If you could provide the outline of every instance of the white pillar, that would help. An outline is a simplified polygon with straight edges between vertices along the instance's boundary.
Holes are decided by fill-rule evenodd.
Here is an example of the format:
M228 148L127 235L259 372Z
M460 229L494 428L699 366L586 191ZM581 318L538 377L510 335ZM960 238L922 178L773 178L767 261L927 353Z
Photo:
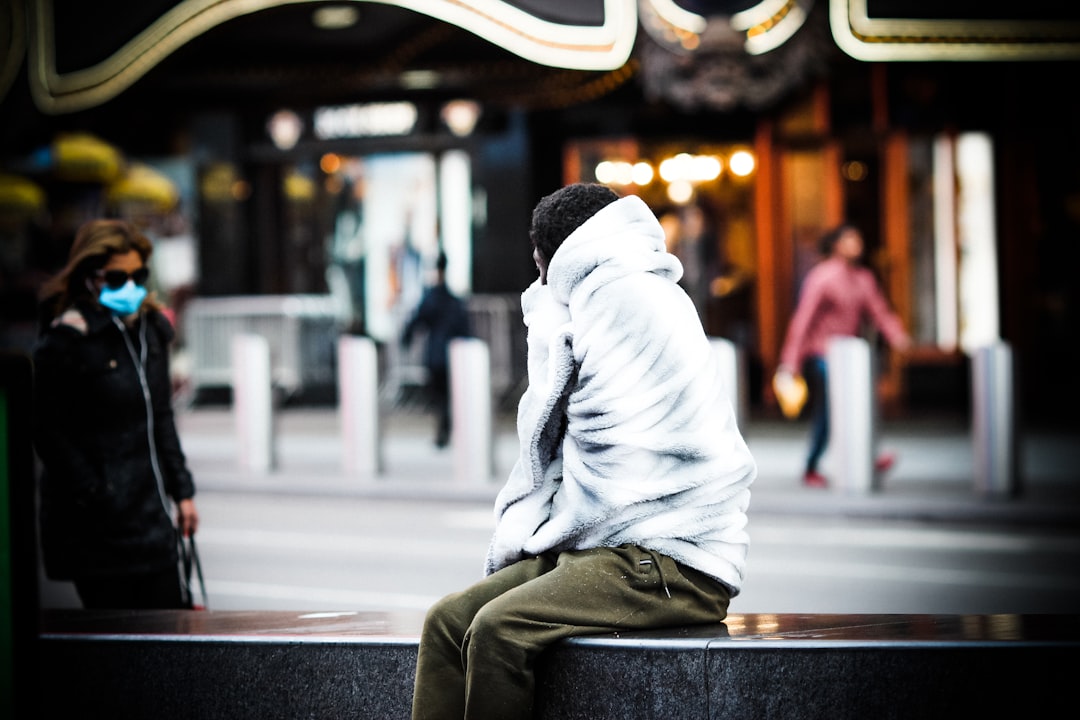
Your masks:
M451 420L451 438L454 466L454 478L456 482L466 484L485 483L491 481L494 471L494 460L490 355L486 342L475 338L455 338L449 343Z
M267 471L275 467L273 425L274 427L270 351L268 342L264 337L253 334L238 334L231 339L231 350L233 405L236 426L239 464L243 469L254 471Z
M745 368L742 353L735 343L725 338L711 337L710 343L717 360L718 371L724 390L724 395L730 402L734 411L736 423L740 428L745 429L744 424L748 416L748 407L747 384L743 375Z
M369 479L375 478L382 469L379 438L378 387L378 366L375 342L367 337L344 335L338 340L338 379L339 407L343 454L342 460L345 473Z
M874 489L875 406L873 371L869 344L861 338L837 337L831 340L826 352L830 432L829 444L835 469L836 487L847 492L867 492Z
M981 495L1003 497L1015 495L1018 490L1018 464L1013 379L1013 358L1011 348L1006 342L999 342L975 349L972 358L973 459L975 491Z

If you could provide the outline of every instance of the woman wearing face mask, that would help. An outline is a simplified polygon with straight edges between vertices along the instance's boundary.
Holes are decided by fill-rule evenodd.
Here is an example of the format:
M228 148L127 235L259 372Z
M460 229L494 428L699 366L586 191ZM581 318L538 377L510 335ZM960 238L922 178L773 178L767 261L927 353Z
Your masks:
M72 580L85 608L191 608L191 599L179 566L180 537L194 535L198 524L193 481L182 452L172 413L168 347L174 331L146 286L152 243L130 224L117 220L92 220L78 229L67 263L42 289L43 318L47 319L34 352L35 386L34 442L43 466L41 482L41 538L46 575L53 580Z

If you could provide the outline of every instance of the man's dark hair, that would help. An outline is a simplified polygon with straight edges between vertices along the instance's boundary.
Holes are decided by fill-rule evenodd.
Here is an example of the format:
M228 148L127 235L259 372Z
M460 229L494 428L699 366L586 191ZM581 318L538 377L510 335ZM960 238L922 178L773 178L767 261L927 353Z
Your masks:
M619 199L619 195L606 186L594 183L579 183L566 186L542 198L536 205L532 215L530 238L534 247L538 249L544 259L550 261L558 248L567 237L602 208Z

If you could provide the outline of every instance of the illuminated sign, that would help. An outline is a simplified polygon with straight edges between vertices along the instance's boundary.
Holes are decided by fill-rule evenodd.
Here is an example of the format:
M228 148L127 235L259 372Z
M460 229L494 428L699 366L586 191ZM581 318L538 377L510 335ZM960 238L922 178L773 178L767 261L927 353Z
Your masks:
M1080 58L1080 12L1076 3L1063 3L1052 0L1031 0L1009 3L974 3L943 0L830 0L830 23L834 40L848 55L865 61L1006 60L1063 60Z
M319 108L314 113L314 133L317 138L324 140L346 138L392 136L401 136L411 133L417 122L418 112L416 106L409 102L387 102Z
M0 38L11 27L10 50L0 47L0 100L21 64L26 66L35 103L45 113L67 113L104 103L126 89L164 59L200 35L239 18L250 18L261 12L299 3L303 0L114 0L109 6L126 17L118 26L114 12L94 13L83 8L89 4L55 0L36 0L23 3L0 2ZM637 3L628 0L388 0L372 0L405 9L466 30L529 61L549 66L583 70L613 70L627 63L633 48L638 24ZM349 24L352 14L344 5L315 7L313 22L340 27ZM258 22L249 24L258 33Z

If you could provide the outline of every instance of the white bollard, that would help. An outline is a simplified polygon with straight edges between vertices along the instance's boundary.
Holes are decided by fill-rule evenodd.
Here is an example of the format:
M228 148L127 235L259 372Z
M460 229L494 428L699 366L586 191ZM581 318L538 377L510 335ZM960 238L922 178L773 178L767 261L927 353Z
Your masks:
M856 493L874 490L875 404L873 371L869 344L861 338L836 337L830 340L826 353L830 431L830 446L838 489Z
M1013 376L1013 359L1011 347L1006 342L998 342L975 350L972 357L973 464L975 491L987 497L1009 497L1018 493L1018 467Z
M487 344L482 340L474 338L454 338L449 345L451 420L451 441L453 453L455 482L466 484L485 483L491 481L494 473L494 456L490 356Z
M744 380L745 365L742 354L734 342L724 338L710 337L710 343L717 360L718 369L725 396L730 402L734 411L737 426L745 430L744 423L748 416L748 407L747 384Z
M367 337L343 335L338 342L338 383L340 420L343 454L343 468L346 473L368 479L373 479L381 472L383 464L380 452L379 431L378 363L375 342Z
M264 337L252 334L240 334L232 338L231 349L233 406L237 435L239 465L244 469L254 471L268 471L275 466L274 452L273 411L271 365L269 344Z

